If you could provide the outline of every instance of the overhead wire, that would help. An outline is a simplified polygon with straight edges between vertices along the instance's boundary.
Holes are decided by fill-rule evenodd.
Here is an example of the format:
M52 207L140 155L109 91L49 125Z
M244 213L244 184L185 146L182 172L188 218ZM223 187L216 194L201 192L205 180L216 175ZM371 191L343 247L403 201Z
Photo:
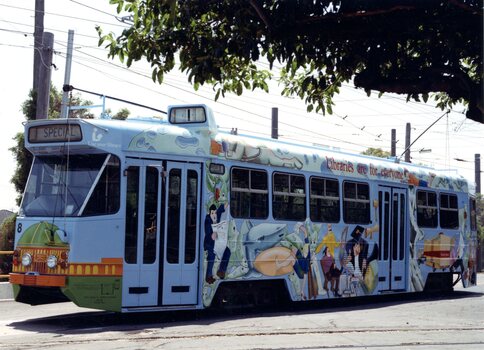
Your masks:
M306 133L312 133L317 136L344 143L352 143L346 140L337 138L324 134L317 133L312 130L305 129L285 122L280 122L281 125L285 125L289 127L294 130L295 129ZM119 69L127 70L132 73L139 75L145 78L152 78L146 74L127 69L126 67L115 64L111 62L86 53L79 50L75 51L82 53L87 56L95 59L102 62ZM272 117L262 115L258 113L256 113L231 105L225 103L217 100L217 103L233 109L241 111L249 114L254 115L263 119L270 120ZM213 98L206 97L199 94L177 86L168 83L164 83L170 86L176 88L186 93L193 94L200 98L201 97L213 101ZM244 120L242 118L231 116L232 118ZM354 143L353 144L358 145Z
M42 12L49 15L56 16L84 21L100 24L104 24L112 26L124 28L128 28L129 26L130 25L122 24L117 24L89 19L73 16L56 13L26 8L12 5L8 5L0 3L0 6L14 9L27 11L32 12Z
M366 126L364 126L360 127L351 122L347 121L345 121L353 127L370 135L376 138L376 139L380 139L381 134L377 134L371 133L367 130L366 131L364 130ZM70 0L73 2L78 3L78 4L89 8L96 11L112 16L116 18L117 17L104 11L99 10L87 5L74 1ZM268 67L269 65L268 63L264 62L259 62L260 64ZM195 93L193 93L198 96L200 95ZM170 86L168 83L166 85ZM172 87L177 87L172 85ZM95 47L98 49L100 48ZM185 92L187 92L186 89Z
M102 13L115 18L115 19L119 20L117 16L112 14L112 13L107 12L94 7L88 5L75 0L71 0L69 1L79 5L93 10L97 12Z
M315 133L314 130L310 130L298 127L295 128L304 132L304 134L298 133L296 134L308 137L307 136L307 133L312 133L316 136L327 138L331 140L336 141L343 143L350 144L361 147L362 146L361 142L359 143L349 142L346 140L333 137L329 137L329 135ZM127 69L126 67L115 64L111 62L107 61L107 63L107 64L123 70ZM103 63L106 63L106 61L104 60L89 54L88 55ZM294 130L294 125L285 122L281 125L286 125ZM145 74L137 72L137 74L142 76L146 78L152 78ZM269 119L269 117L258 114L256 115L264 119ZM178 87L181 91L192 93L192 92L182 88ZM284 138L293 140L298 141L297 139L291 138L288 135ZM232 116L228 115L231 117L237 119L242 119ZM234 106L230 105L228 106L234 109ZM369 147L373 145L367 144L366 146ZM196 94L198 98L201 95ZM243 112L247 112L247 110L242 110ZM227 113L221 113L227 115ZM359 129L361 128L354 126ZM86 54L87 53L83 52L82 53ZM80 50L77 51L82 52ZM351 149L352 151L355 149ZM128 71L132 72L131 70Z
M374 137L378 137L379 133L374 133L367 130L377 127L381 127L381 123L377 126L363 125L359 126L355 120L351 121L349 120L345 120L345 125L349 126L355 130L355 131L362 132L368 135L372 135ZM247 111L246 109L237 107L227 104L222 101L216 101L215 105L219 104L223 106L229 107L238 111L240 111L258 118L263 118L263 120L269 120L270 117L262 115L258 113L255 113L251 111ZM203 91L194 92L182 88L178 90L187 93L192 94L200 98L208 99L213 102L213 97L199 96ZM319 136L322 137L326 137L329 135L318 134L313 131L315 130L309 130L302 128L298 128L304 133L298 133L298 135L307 136L307 133L315 133L317 138ZM169 81L172 77L167 76L163 84L176 89L178 87L174 84L170 84ZM258 105L268 106L263 99L255 98L250 101L254 104L254 100L262 103L258 103ZM295 129L298 129L294 124L284 122L282 125L285 125L292 129L293 134ZM382 96L381 101L385 101L385 99L394 99L395 97L386 94ZM361 101L365 100L361 98L350 100L345 100L345 102L355 103ZM234 116L230 116L230 113L223 112L221 113L228 116L231 118L242 120L246 120L247 119L239 118ZM136 73L140 75L151 80L151 74L138 73ZM420 110L412 113L416 115L426 114L429 112L424 112ZM283 107L288 110L297 110L289 104ZM100 49L97 47L83 46L82 49ZM146 87L140 84L132 84L132 85L146 89ZM265 62L260 62L260 65L268 67L270 65ZM351 115L346 119L360 116L357 114ZM160 93L158 91L148 88L148 90L156 93ZM121 67L132 73L133 69L128 69L125 67ZM8 7L17 8L16 6L9 6L0 4L0 6L4 6ZM68 18L73 18L72 16L60 15L60 16ZM102 22L89 20L88 21L92 22L96 22L104 24L106 22ZM78 48L76 52L82 52L83 54L87 54ZM87 5L84 7L87 7L97 11L98 10ZM339 139L338 142L344 142L349 143L345 140ZM82 4L77 1L71 1L77 3L82 6L86 4ZM111 78L117 78L119 82L119 77L112 75ZM93 63L96 65L101 63L98 62L105 61L101 59L101 61ZM46 14L59 15L59 14L50 13L46 12ZM375 110L377 116L382 114ZM91 36L86 36L88 37L98 39L97 37ZM96 70L101 73L106 74L104 71ZM397 113L391 115L397 117L399 117ZM335 116L341 120L342 116ZM466 122L464 118L464 122L460 121L462 125ZM361 145L355 142L354 146ZM102 63L104 64L111 65L110 63ZM430 106L424 104L423 106L428 107ZM105 24L114 25L111 23L107 23ZM96 69L92 67L88 67L91 69ZM116 16L109 14L110 15L116 18ZM83 63L77 62L78 65ZM243 99L247 98L243 95ZM396 98L401 101L403 99ZM411 101L408 103L412 103L415 101ZM298 114L296 115L300 116L303 114ZM129 83L126 79L125 82ZM86 20L85 18L80 20ZM83 35L78 33L77 35ZM276 67L277 69L277 65L273 65ZM21 8L19 9L28 10ZM97 12L102 12L101 10ZM283 131L285 129L280 129ZM97 60L98 58L94 58ZM185 84L187 83L185 80Z

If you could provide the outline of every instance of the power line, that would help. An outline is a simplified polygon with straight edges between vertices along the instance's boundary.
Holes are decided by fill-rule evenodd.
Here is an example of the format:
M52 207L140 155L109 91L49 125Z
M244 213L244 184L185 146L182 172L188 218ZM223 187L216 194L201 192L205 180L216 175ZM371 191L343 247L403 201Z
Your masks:
M105 64L113 66L118 69L122 69L149 79L151 80L151 77L146 74L134 71L123 66L118 65L95 56L91 55L79 50L76 50L79 52ZM346 143L351 143L347 141L326 135L319 134L314 132L314 130L309 130L302 128L295 128L307 133L307 132L312 133L316 136L315 137L319 136L323 138L339 142ZM177 88L182 91L188 93L196 95L199 98L204 98L212 100L211 98L205 97L200 95L200 93L195 93L171 84L165 82L166 85ZM232 105L228 105L224 103L218 102L223 105L240 110L245 113L249 112L246 109L238 108ZM270 118L269 117L254 113L248 113L267 120ZM359 127L350 122L349 124L355 128L361 131L363 129ZM295 127L293 124L285 123L280 123L290 127L294 129ZM366 132L374 137L378 137L378 135L372 133ZM361 143L352 143L356 146L361 146ZM298 134L300 135L307 136L307 134ZM243 119L235 117L235 119ZM341 118L345 118L343 117L339 116Z
M120 19L115 15L112 14L101 10L91 6L85 4L74 0L69 0L72 2L79 5L93 10L107 15L113 17L118 20Z
M358 132L368 133L370 135L377 137L377 133L369 133L367 129L372 127L367 125L359 126L354 123L348 123L356 131L358 128ZM97 57L90 55L95 59L101 61L106 65L112 65L120 69L133 73L133 68L129 69L112 64L112 62L107 62ZM187 89L180 89L178 90L193 94L199 98L204 98L212 101L214 99L199 95L201 91L197 93L190 91L185 90ZM269 117L261 115L257 113L249 113L251 114L264 119L265 120L269 120ZM136 73L141 76L151 79L151 74ZM217 102L217 104L225 105L233 109L236 106L228 105L222 102ZM177 88L177 86L169 83L165 81L165 85L169 86L173 88ZM253 98L250 103L254 104L254 100L260 101L264 101L263 99ZM243 111L244 113L248 113L247 109L242 108L238 108L239 111ZM313 133L314 130L301 129L304 132L309 132ZM327 135L315 134L317 138L317 136L321 136L327 139ZM357 98L352 100L355 101L363 101L365 99ZM283 123L291 127L295 126L290 123ZM293 107L286 105L286 108L293 109L297 109ZM359 116L356 114L350 116L351 118ZM428 114L423 112L415 113L416 114ZM336 139L340 142L347 142L340 139ZM86 54L86 52L82 52L81 50L76 50L81 53ZM143 87L143 86L135 84L131 84L139 87ZM233 117L236 119L242 120L242 118ZM227 112L222 114L230 116ZM346 99L345 102L352 101L351 99L350 100ZM168 75L166 78L168 81L170 78ZM380 99L383 101L386 95ZM244 100L247 95L243 95ZM323 119L319 119L318 121L325 120ZM425 107L429 107L428 105L424 105ZM337 116L341 119L341 115ZM381 116L381 113L376 114ZM262 104L255 104L260 106ZM304 133L299 135L305 135ZM98 38L90 36L93 38ZM154 91L153 89L149 91ZM359 145L358 143L354 145ZM419 107L421 106L419 103ZM127 82L126 80L123 81ZM390 96L387 97L390 98ZM101 70L96 70L99 71ZM401 100L403 99L398 99ZM409 101L412 102L414 101ZM301 115L303 114L298 114Z
M56 16L73 19L77 20L90 22L93 23L104 24L118 27L127 28L130 26L119 24L115 24L107 22L102 21L98 21L74 16L59 14L60 13L47 12L43 11L44 13L49 15ZM37 12L37 10L15 6L12 5L0 4L0 6L15 9L27 11L32 12Z
M38 28L42 28L31 24L27 24L19 22L10 21L2 19L0 19L0 22L3 22L16 25L19 25L35 29ZM60 29L49 27L43 27L45 31L50 31L62 33L66 34L69 32L68 31ZM97 36L89 35L80 33L76 31L76 36L79 36L98 40L100 38ZM28 34L32 34L34 33L30 33Z
M0 28L0 31L10 32L11 33L18 34L22 34L24 36L33 35L33 33L27 32L16 30L8 29L4 28Z
M285 125L293 129L297 129L306 133L312 133L317 136L327 139L345 143L353 143L348 141L340 139L323 134L316 133L312 130L305 129L285 122L280 122L281 125ZM123 66L118 65L111 62L86 53L79 50L75 50L78 52L102 62L115 67L119 69L126 70L132 73L142 76L142 77L152 79L147 75L141 73L133 71ZM223 105L227 107L241 111L245 113L259 117L263 119L270 120L270 117L266 116L256 113L231 105L219 101L216 103ZM193 92L168 83L164 83L169 86L180 90L187 93L195 95L199 98L209 99L211 102L214 99L202 96L198 93ZM243 119L235 117L233 118L243 120ZM354 143L352 144L359 145Z
M4 43L0 43L1 46L13 47L20 48L24 48L31 49L34 47L30 46L22 45L10 44Z

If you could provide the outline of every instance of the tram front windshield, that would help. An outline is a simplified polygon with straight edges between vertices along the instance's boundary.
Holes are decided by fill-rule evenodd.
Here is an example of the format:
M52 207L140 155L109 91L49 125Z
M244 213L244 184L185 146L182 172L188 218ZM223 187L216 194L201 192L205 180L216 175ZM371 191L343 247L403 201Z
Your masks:
M21 214L28 216L68 216L99 215L113 213L119 209L119 159L113 155L105 154L85 155L36 156L34 160L26 188L21 208Z

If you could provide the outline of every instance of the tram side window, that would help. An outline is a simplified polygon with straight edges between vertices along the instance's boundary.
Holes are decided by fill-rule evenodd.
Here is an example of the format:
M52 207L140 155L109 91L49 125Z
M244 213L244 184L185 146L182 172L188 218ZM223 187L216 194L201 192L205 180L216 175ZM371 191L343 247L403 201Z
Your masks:
M437 215L437 196L435 192L418 190L417 193L417 222L419 226L433 228L437 227L438 216Z
M339 184L337 180L324 178L312 177L310 180L310 220L318 222L340 222L340 207L339 188Z
M114 214L119 210L120 204L120 162L118 158L112 155L110 158L93 192L90 197L86 207L82 214L84 216Z
M476 231L477 229L477 219L476 202L475 198L471 198L470 201L469 205L470 209L470 226L472 231Z
M198 173L193 170L187 170L186 189L186 204L185 215L186 219L185 236L185 252L184 261L186 265L195 262L197 253L196 249L197 237L197 221L199 192L198 185Z
M171 169L169 175L168 204L168 220L167 231L166 258L169 263L174 264L179 263L180 230L180 220L182 184L181 180L182 174L180 169Z
M343 219L345 223L362 224L366 224L370 223L370 205L369 184L364 183L345 181L343 184Z
M145 190L144 222L143 253L143 264L151 264L155 262L156 258L156 246L157 224L158 185L159 174L157 169L153 167L146 167Z
M440 224L441 228L457 229L459 225L458 220L458 205L457 196L455 195L442 193L440 196L440 206L439 210L440 220Z
M277 220L305 220L306 216L306 209L305 176L281 173L274 173L273 178L273 217Z
M140 171L139 167L129 167L127 170L127 182L126 205L125 252L125 261L132 264L137 262L138 230L138 220L139 208L138 204L139 194L139 177Z
M231 172L231 185L230 206L231 216L239 218L244 218L263 219L268 217L268 189L267 172L251 169L233 168Z

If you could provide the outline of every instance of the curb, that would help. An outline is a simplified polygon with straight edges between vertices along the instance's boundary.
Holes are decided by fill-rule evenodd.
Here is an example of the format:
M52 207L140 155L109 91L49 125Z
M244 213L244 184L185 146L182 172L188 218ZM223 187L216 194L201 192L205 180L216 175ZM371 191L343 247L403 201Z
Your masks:
M13 290L11 284L8 282L0 282L0 300L2 300L13 299Z

